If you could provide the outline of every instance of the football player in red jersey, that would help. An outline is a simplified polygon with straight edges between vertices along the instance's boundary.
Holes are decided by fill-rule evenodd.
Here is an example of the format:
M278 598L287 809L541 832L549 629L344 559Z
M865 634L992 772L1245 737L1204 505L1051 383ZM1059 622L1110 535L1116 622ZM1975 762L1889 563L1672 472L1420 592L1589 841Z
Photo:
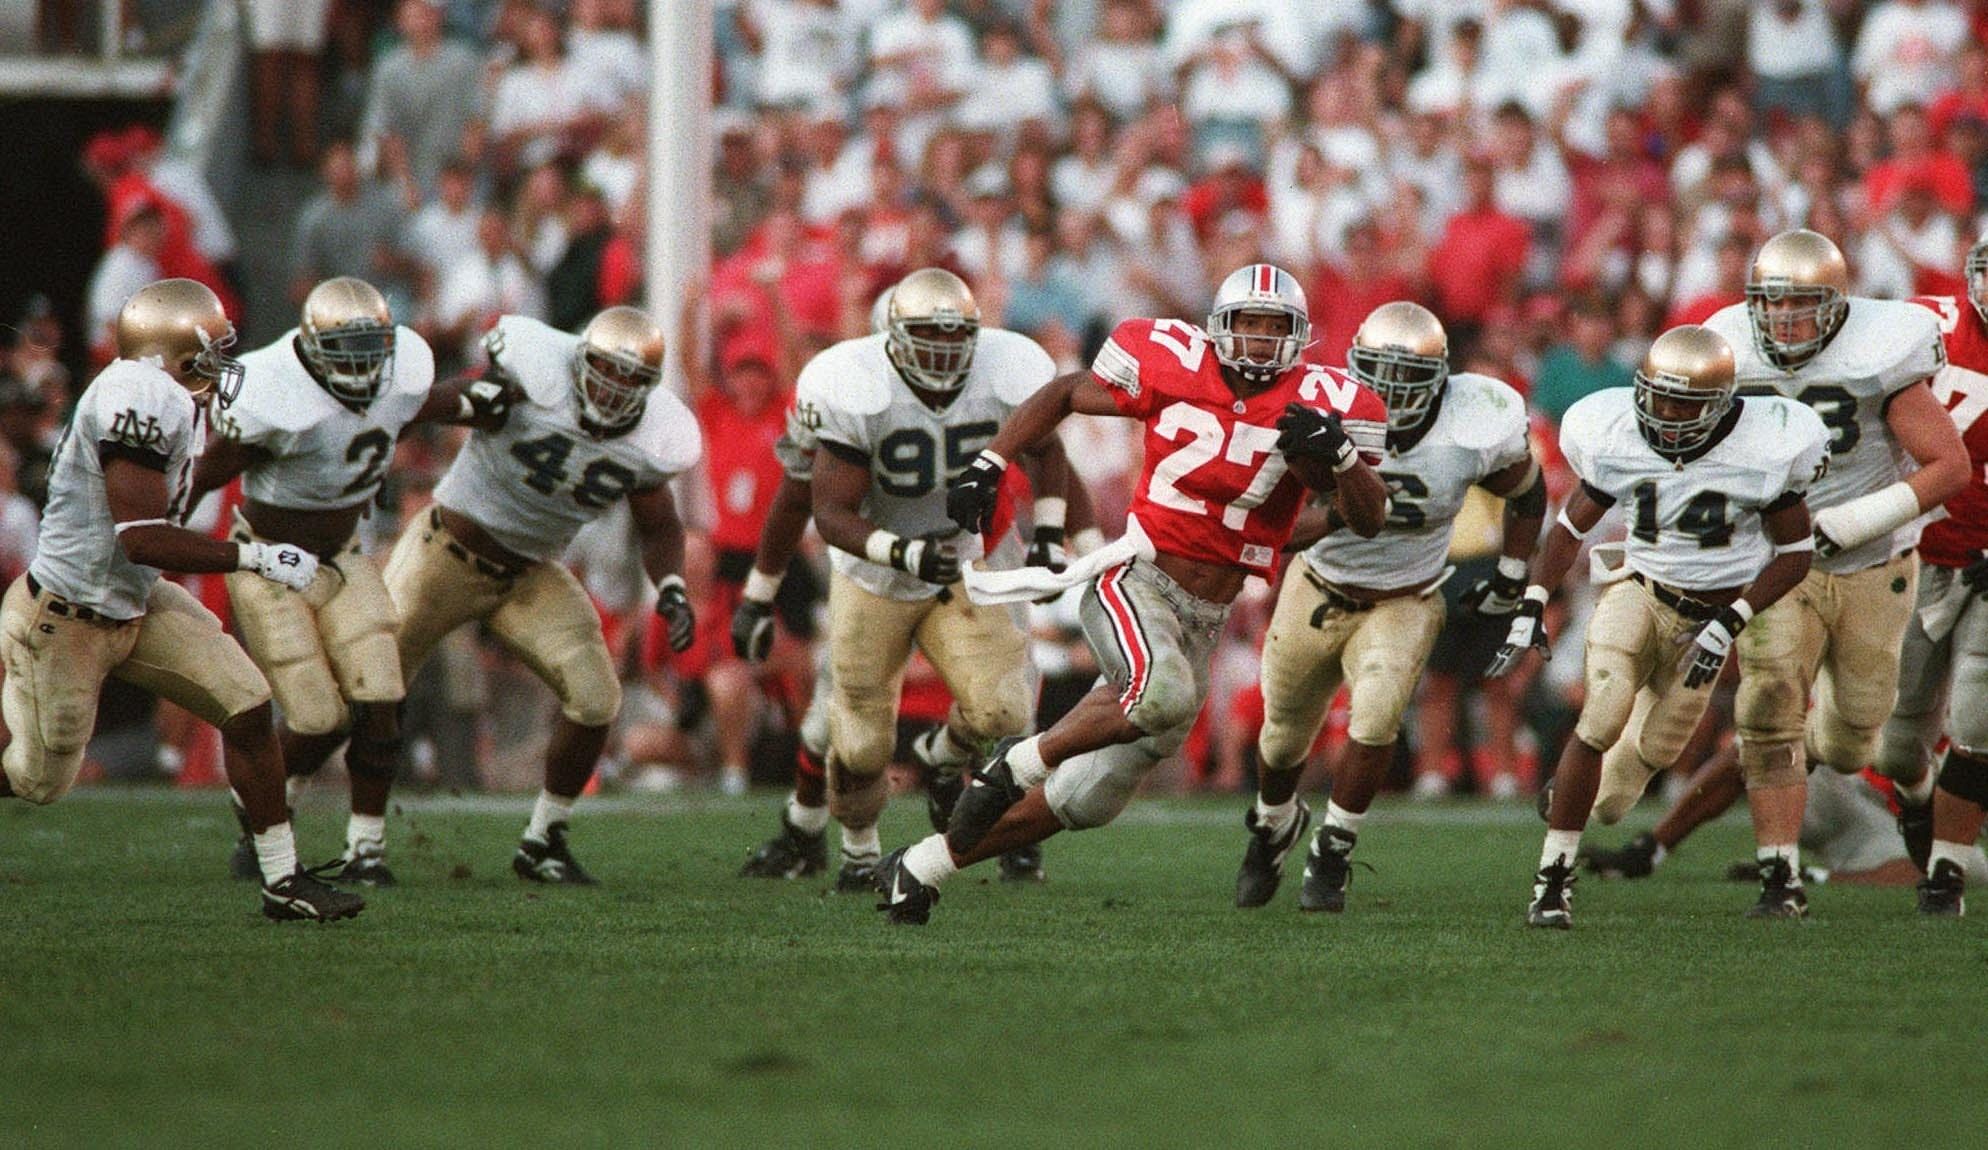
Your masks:
M1375 394L1333 368L1299 364L1310 330L1303 290L1286 271L1257 263L1233 272L1219 287L1206 331L1175 319L1121 322L1089 370L1056 378L1017 408L988 447L949 487L948 513L967 532L981 531L993 511L1006 463L1050 436L1070 413L1137 418L1145 423L1145 466L1123 539L1054 576L1043 569L968 575L967 590L978 601L1030 596L1089 580L1081 615L1105 681L1046 733L1000 742L957 802L948 830L887 856L876 873L889 922L922 925L938 897L938 886L957 869L1068 830L1102 826L1117 816L1148 769L1178 749L1205 700L1212 652L1246 576L1271 574L1306 495L1294 466L1332 493L1339 513L1357 533L1371 537L1383 527L1388 499L1377 472L1385 441L1386 407Z
M1927 876L1919 887L1919 910L1932 916L1962 915L1965 860L1982 829L1988 801L1988 418L1988 311L1988 235L1973 244L1965 262L1966 301L1945 297L1917 300L1940 315L1947 362L1932 378L1933 395L1947 408L1968 452L1969 483L1943 506L1947 515L1925 527L1918 544L1923 565L1916 612L1904 636L1898 702L1880 737L1877 767L1902 790L1922 786L1943 727L1950 741L1933 799L1930 826L1906 837L1908 848ZM1917 830L1901 814L1901 829Z

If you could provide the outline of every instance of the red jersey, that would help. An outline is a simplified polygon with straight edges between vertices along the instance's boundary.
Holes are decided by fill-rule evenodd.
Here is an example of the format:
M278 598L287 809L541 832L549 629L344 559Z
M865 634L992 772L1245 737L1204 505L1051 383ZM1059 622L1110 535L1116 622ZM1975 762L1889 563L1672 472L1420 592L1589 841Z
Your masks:
M1347 431L1370 466L1380 464L1385 446L1386 408L1378 396L1340 371L1320 365L1301 364L1284 373L1268 390L1247 399L1237 398L1225 381L1207 333L1183 321L1134 319L1122 322L1100 350L1091 372L1125 414L1145 421L1144 469L1130 510L1158 551L1196 561L1235 566L1266 576L1272 572L1306 495L1276 447L1278 420L1287 404L1295 402L1342 415Z
M1921 536L1920 549L1925 561L1938 566L1954 568L1969 566L1988 546L1988 420L1981 417L1988 412L1988 329L1976 309L1962 297L1921 297L1913 301L1934 310L1941 319L1947 362L1932 379L1931 388L1956 424L1970 457L1970 483L1944 505L1947 516L1928 526Z
M771 401L758 416L747 416L715 387L700 400L697 415L706 446L706 465L714 517L710 538L714 546L723 551L756 551L762 527L784 472L773 447L785 428L784 400Z

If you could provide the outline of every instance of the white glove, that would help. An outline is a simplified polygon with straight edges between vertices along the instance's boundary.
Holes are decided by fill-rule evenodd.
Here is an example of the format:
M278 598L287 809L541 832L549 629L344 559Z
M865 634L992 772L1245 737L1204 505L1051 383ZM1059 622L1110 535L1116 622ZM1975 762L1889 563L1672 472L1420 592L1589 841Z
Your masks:
M238 569L254 572L264 578L299 592L306 590L312 583L319 565L317 556L294 545L277 543L245 542L239 544Z

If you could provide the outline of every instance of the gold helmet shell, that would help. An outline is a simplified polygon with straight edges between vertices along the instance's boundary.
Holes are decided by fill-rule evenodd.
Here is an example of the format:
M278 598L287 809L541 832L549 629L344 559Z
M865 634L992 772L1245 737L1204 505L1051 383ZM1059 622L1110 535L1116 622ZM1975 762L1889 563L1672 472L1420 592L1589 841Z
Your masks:
M1420 425L1433 409L1449 375L1447 335L1439 319L1425 307L1411 301L1394 301L1381 305L1368 315L1357 331L1348 352L1348 372L1375 391L1387 405L1389 427L1403 431Z
M598 313L582 330L574 361L574 389L585 422L605 430L620 430L632 425L642 415L649 391L660 381L666 350L665 331L646 312L631 306L615 306Z
M1714 330L1698 325L1686 325L1667 330L1652 343L1635 377L1634 413L1644 437L1660 454L1677 455L1690 452L1707 442L1731 409L1736 388L1736 359L1730 344ZM1690 414L1680 414L1680 408L1689 408Z
M197 397L216 390L224 403L231 402L240 388L242 364L226 354L235 342L235 330L216 294L207 286L189 278L157 280L136 292L124 303L114 327L119 357L132 360L155 359L169 375Z
M1768 362L1789 371L1799 367L1819 353L1840 327L1847 314L1850 283L1847 261L1833 240L1809 229L1788 229L1768 239L1754 259L1745 291L1756 345Z
M376 287L357 277L341 276L321 282L308 294L303 306L298 337L302 358L327 389L342 402L366 404L378 395L394 353L396 328L387 300Z
M956 274L939 267L925 267L909 274L890 290L885 308L887 353L908 382L921 389L944 393L956 392L963 384L972 365L980 324L980 310L969 286Z

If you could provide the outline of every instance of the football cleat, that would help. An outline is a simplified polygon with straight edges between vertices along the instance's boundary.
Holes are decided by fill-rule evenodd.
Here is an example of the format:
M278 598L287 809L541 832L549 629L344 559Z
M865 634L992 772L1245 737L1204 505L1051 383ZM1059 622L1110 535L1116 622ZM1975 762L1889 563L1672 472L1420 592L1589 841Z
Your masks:
M1658 844L1651 833L1645 832L1635 836L1621 847L1615 849L1582 847L1579 852L1579 859L1589 873L1604 879L1645 879L1654 873Z
M738 872L740 877L787 879L803 878L825 871L828 866L825 831L807 832L793 825L782 810L780 833L757 848Z
M884 897L876 908L885 913L887 921L894 925L925 925L929 920L932 908L941 897L938 889L920 882L903 864L907 848L901 848L886 856L874 869L874 889Z
M1327 825L1320 828L1308 853L1299 898L1299 906L1302 911L1338 913L1343 911L1351 870L1351 853L1357 842L1357 833L1339 827Z
M853 859L845 855L835 883L835 891L842 894L867 892L875 888L880 865L875 859Z
M397 879L385 863L383 854L377 851L366 851L355 855L347 855L333 864L336 869L327 876L340 882L378 887L389 887L397 885Z
M999 821L1002 816L1022 798L1025 792L1014 780L1007 759L1009 751L1023 740L1018 737L1008 737L996 743L988 763L975 771L954 806L946 832L948 845L956 856L962 856L973 849Z
M1245 909L1266 906L1274 897L1279 888L1284 860L1292 848L1301 841L1310 824L1311 814L1307 805L1299 799L1294 820L1282 836L1276 836L1260 825L1254 803L1245 813L1245 826L1250 838L1237 878L1236 907Z
M1933 865L1931 873L1917 884L1917 907L1922 915L1934 917L1962 917L1964 913L1964 873L1961 867L1950 859L1944 858Z
M597 885L597 881L574 859L567 842L567 826L563 823L555 823L547 828L547 839L542 842L528 837L521 839L512 861L513 870L522 879L546 884Z
M1922 874L1927 873L1934 835L1932 799L1917 805L1908 804L1901 796L1898 803L1897 826L1911 861Z
M1043 882L1046 878L1043 863L1043 853L1040 844L1030 844L1001 855L998 863L1000 880L1004 882Z
M915 737L910 745L910 757L920 769L926 788L928 816L935 831L942 834L946 832L955 805L966 783L963 771L957 765L939 762L937 740L947 733L941 726Z
M323 882L310 871L299 869L273 885L265 884L262 889L262 912L264 916L277 921L330 921L357 916L364 908L365 900L357 894L337 889Z
M1807 901L1804 889L1786 859L1776 857L1760 861L1757 868L1762 888L1759 900L1745 911L1746 917L1758 919L1775 918L1803 918L1807 912Z
M1539 869L1536 874L1532 900L1527 910L1527 925L1534 927L1571 930L1571 891L1578 878L1561 855L1560 860Z

